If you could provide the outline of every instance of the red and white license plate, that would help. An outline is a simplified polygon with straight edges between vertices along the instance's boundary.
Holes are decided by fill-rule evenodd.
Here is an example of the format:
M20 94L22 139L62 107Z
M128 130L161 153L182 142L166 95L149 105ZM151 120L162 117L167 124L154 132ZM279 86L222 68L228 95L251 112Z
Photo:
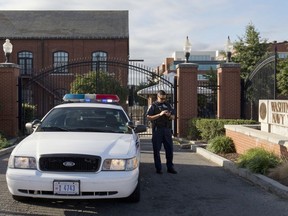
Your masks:
M79 195L80 191L80 181L67 181L59 180L61 181L55 180L53 183L53 190L55 195Z

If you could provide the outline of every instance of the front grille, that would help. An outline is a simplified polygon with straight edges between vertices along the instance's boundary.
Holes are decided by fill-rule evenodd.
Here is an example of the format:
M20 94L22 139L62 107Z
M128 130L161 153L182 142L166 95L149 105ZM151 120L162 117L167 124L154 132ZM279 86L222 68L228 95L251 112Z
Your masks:
M66 172L97 172L99 168L101 162L101 158L98 156L89 155L75 154L51 154L47 155L42 155L39 160L39 167L41 171L47 171Z

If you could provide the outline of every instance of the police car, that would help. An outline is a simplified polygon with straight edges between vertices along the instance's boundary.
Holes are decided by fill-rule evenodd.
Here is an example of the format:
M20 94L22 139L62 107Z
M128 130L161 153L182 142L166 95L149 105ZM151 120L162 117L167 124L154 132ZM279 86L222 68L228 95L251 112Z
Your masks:
M6 177L9 190L15 200L22 200L28 198L83 199L125 198L130 201L138 202L140 198L139 165L140 157L140 142L138 133L146 131L146 126L133 124L121 106L117 104L119 100L118 95L80 94L67 94L63 98L66 102L51 109L43 118L26 124L27 131L33 132L19 143L13 150L9 159Z

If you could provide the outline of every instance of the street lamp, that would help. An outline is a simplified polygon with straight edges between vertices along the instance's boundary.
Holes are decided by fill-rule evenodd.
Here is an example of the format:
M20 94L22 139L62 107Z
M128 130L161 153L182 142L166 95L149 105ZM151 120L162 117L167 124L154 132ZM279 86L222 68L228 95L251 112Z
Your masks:
M185 56L186 60L186 64L188 62L190 55L192 45L191 44L189 41L188 36L186 38L185 44L183 49L184 49Z
M227 54L226 62L231 62L231 58L233 49L233 45L230 40L230 39L229 35L226 43L226 56Z
M278 53L277 48L277 41L274 41L274 53L275 57L274 66L274 94L273 96L275 100L277 96L276 94L277 90L277 76L276 78L277 70L277 59L278 55L277 51Z
M6 39L4 44L3 45L3 50L5 54L6 59L5 63L8 63L9 62L9 58L11 54L13 49L13 45L11 44L9 39Z

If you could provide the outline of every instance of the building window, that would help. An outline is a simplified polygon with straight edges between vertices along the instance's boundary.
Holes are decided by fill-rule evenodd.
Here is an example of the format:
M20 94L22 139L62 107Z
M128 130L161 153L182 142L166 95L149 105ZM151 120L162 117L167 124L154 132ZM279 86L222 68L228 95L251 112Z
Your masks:
M18 64L20 67L20 71L21 75L32 75L33 69L33 56L32 52L24 51L18 53Z
M92 71L100 71L107 72L107 52L99 51L95 52L93 52L92 55L92 60L93 62L92 67Z
M68 53L63 51L58 51L60 52L55 52L53 55L53 59L54 73L68 73L68 66L67 68L68 62Z

